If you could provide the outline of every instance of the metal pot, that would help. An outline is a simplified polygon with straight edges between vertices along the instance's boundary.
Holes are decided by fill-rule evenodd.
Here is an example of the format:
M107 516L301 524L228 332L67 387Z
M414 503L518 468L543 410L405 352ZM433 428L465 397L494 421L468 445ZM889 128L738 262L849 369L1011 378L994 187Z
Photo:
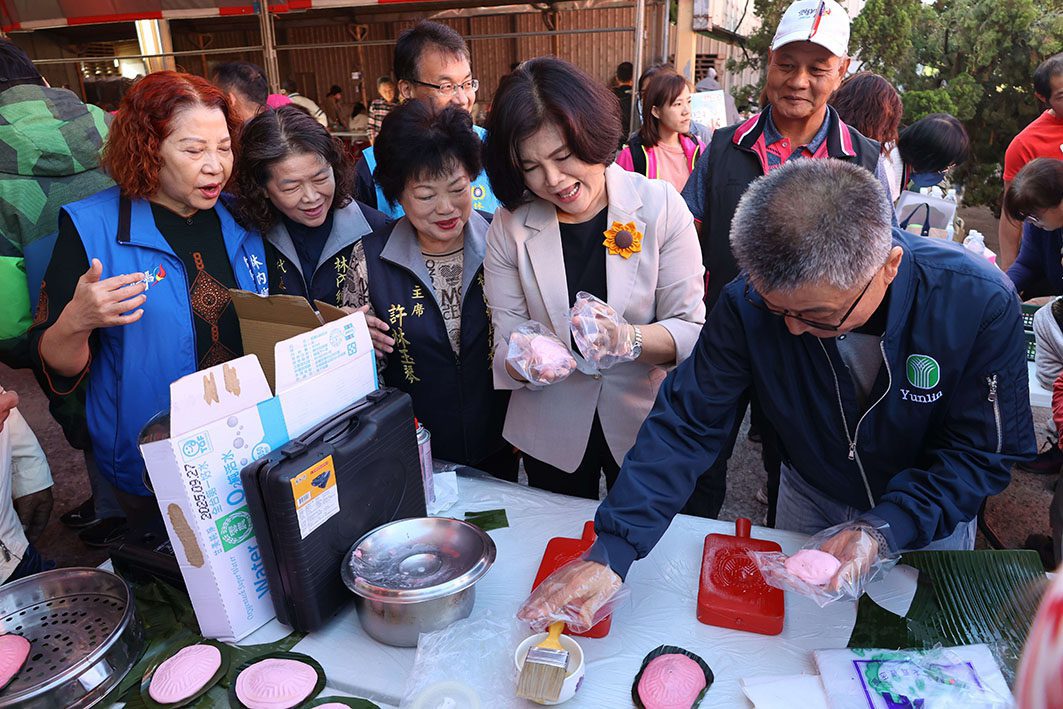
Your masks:
M66 568L39 573L0 587L0 632L19 634L31 642L30 657L11 683L0 694L0 706L85 708L98 704L117 686L139 659L146 647L143 631L134 611L133 595L125 581L112 573L95 568Z
M470 615L475 601L475 584L489 569L495 560L496 548L492 539L479 528L466 522L448 518L412 518L383 525L366 534L353 545L344 560L341 573L345 583L355 595L355 605L361 625L370 636L385 644L402 647L416 647L419 633L437 630Z

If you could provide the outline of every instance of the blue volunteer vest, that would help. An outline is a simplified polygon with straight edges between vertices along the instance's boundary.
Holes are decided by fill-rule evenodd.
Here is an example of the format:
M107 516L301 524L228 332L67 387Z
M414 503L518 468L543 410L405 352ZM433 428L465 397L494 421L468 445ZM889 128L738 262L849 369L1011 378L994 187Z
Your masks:
M102 279L133 272L145 272L148 287L143 317L128 325L96 330L100 345L90 364L86 406L86 415L95 458L102 474L119 489L135 495L150 495L144 483L144 464L136 441L143 425L155 414L170 410L170 383L197 370L195 334L184 266L155 225L149 201L141 199L129 200L120 196L119 187L114 187L64 207L81 237L89 261L97 257L103 265ZM215 208L220 220L224 242L239 288L265 295L269 291L264 249L261 237L240 227L219 200Z
M481 171L471 183L470 187L473 199L472 210L481 211L493 215L497 208L501 205L492 192L489 180L485 171ZM396 220L405 215L404 211L400 204L391 205L384 196L380 187L374 179L373 184L376 191L377 209L386 214L390 218ZM373 147L367 147L362 154L371 175L373 174L377 165ZM481 127L474 124L473 129L482 141L486 135L486 131Z

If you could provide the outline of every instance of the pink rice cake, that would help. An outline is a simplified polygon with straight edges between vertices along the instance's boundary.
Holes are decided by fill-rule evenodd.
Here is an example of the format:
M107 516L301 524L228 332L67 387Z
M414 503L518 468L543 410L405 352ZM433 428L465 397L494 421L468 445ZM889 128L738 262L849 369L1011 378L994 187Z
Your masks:
M813 586L822 586L828 583L838 571L841 565L839 560L829 553L815 549L803 549L786 559L784 565L787 572Z
M206 644L194 644L183 648L159 665L152 676L148 690L150 698L160 704L174 704L191 698L205 686L220 668L222 661L221 653L217 647Z
M699 695L707 686L705 674L701 666L694 660L682 654L663 654L651 660L644 669L637 687L638 695L646 709L690 709Z
M30 653L31 644L26 638L15 634L0 635L0 688L4 687L11 682L23 667Z
M289 709L298 705L307 699L313 691L318 681L318 675L314 668L307 664L296 660L276 658L269 658L253 664L243 670L236 679L235 693L240 702L250 709Z

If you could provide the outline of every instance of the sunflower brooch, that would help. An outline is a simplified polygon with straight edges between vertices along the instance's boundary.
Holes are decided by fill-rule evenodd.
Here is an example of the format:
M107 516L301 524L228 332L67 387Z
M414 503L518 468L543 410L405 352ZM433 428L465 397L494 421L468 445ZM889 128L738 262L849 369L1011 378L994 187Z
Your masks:
M610 255L619 255L628 260L632 254L641 252L641 243L644 235L637 230L634 221L623 224L614 221L611 227L603 233L605 237L603 244Z

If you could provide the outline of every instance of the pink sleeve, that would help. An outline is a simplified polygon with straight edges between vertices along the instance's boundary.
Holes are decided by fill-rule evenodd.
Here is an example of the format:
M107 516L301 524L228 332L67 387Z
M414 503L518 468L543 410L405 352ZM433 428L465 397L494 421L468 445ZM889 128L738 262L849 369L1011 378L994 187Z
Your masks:
M634 172L634 167L629 145L628 147L626 144L616 159L616 163L625 170Z

